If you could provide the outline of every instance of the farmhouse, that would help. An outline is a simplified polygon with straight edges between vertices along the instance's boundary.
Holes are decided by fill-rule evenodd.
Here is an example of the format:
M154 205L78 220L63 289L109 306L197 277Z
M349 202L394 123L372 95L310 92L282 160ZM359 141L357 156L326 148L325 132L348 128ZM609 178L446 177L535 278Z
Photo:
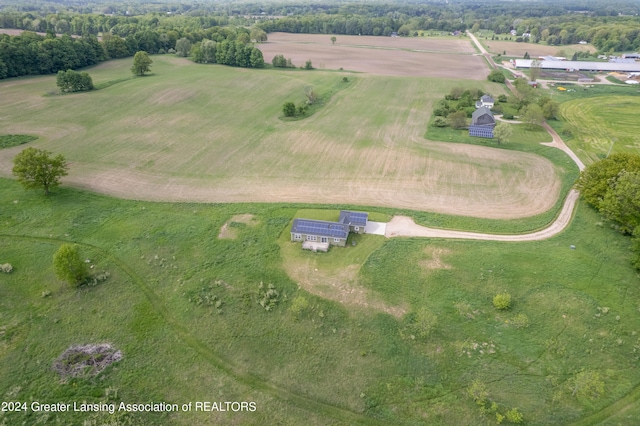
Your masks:
M348 236L350 232L364 234L368 219L368 213L342 210L340 214L338 222L323 221L310 219L298 218L294 220L291 231L291 241L298 242L303 242L303 248L315 251L319 250L323 251L327 251L329 246L333 245L342 247L346 246Z
M483 95L480 100L476 102L475 106L478 108L485 107L489 108L493 108L495 102L493 98L491 96L487 95Z
M469 135L472 136L487 138L494 138L493 131L496 124L495 118L489 108L485 107L481 107L472 113L472 122L469 128Z

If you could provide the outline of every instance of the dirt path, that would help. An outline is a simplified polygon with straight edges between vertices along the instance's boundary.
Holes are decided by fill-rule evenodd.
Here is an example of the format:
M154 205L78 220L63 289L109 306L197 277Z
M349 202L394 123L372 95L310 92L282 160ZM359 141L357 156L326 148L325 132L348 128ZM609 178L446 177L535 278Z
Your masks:
M412 218L404 216L396 216L387 224L385 237L419 237L465 239L493 241L506 241L515 242L544 240L556 235L565 229L571 221L576 203L579 197L579 192L572 189L567 197L560 213L554 222L546 228L529 234L520 234L506 235L478 233L432 228L422 226L415 223Z

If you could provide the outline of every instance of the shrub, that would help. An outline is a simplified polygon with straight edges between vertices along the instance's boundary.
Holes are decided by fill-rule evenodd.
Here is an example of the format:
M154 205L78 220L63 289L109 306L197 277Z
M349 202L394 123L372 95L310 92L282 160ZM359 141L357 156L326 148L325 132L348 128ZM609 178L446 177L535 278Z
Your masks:
M271 283L265 288L263 282L260 282L258 289L258 296L257 300L258 304L262 306L266 311L270 311L277 304L279 300L279 293Z
M448 124L447 120L442 117L436 117L433 122L432 125L435 127L446 127Z
M493 69L488 76L488 80L493 82L500 83L504 83L506 79L503 73L498 69Z
M295 104L292 102L285 102L283 106L283 112L286 118L287 117L291 117L295 116L296 110Z
M509 293L505 292L506 293L500 293L495 295L493 299L493 304L496 309L503 310L509 309L511 306L511 296Z
M520 313L515 316L512 320L512 324L517 328L525 328L529 327L529 320L526 314Z
M293 315L296 319L300 316L302 312L308 308L309 304L307 300L302 296L297 296L293 301L291 305L290 310Z
M517 408L512 408L512 409L506 412L506 417L508 421L515 424L519 424L523 422L523 415L519 412Z
M87 265L81 260L77 245L67 244L63 244L54 255L53 258L55 272L59 279L66 281L73 286L77 287L84 283L89 276Z
M484 405L488 398L489 394L486 385L482 381L478 380L474 380L471 384L467 389L467 395L479 405Z
M13 270L13 268L11 264L7 263L0 265L0 271L4 273L11 273Z
M306 61L305 64L304 68L307 70L309 70L313 69L312 63L310 59Z

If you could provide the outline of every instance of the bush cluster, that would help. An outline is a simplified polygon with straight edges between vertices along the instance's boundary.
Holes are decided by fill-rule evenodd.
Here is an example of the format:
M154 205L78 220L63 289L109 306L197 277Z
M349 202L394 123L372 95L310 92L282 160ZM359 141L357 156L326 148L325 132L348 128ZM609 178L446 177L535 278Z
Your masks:
M511 306L511 295L507 292L503 292L505 293L500 293L495 295L493 299L493 304L496 309L503 310L509 309Z
M279 297L280 295L273 284L268 284L265 289L265 286L261 281L258 287L257 302L260 306L262 306L267 312L273 309L279 301Z

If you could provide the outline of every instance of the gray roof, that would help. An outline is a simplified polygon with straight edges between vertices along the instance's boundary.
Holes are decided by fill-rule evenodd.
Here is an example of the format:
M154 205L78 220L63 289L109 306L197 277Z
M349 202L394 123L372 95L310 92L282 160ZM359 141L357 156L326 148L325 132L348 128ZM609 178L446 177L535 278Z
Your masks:
M484 103L494 103L494 99L490 96L488 95L484 95L481 97L481 101Z
M364 212L360 212L348 211L344 210L340 212L340 216L338 222L349 225L354 226L366 226L368 218L368 213Z
M492 113L489 108L485 107L481 107L472 113L472 125L480 125L495 124L495 120ZM487 114L490 118L481 119Z
M630 63L595 62L589 61L562 61L545 60L541 61L537 61L541 69L567 69L589 71L608 71L631 72L636 72L640 71L640 62ZM534 60L516 59L515 64L516 68L530 68L533 61Z
M329 237L336 238L347 239L349 232L349 225L340 223L298 218L293 221L291 233L296 233Z

